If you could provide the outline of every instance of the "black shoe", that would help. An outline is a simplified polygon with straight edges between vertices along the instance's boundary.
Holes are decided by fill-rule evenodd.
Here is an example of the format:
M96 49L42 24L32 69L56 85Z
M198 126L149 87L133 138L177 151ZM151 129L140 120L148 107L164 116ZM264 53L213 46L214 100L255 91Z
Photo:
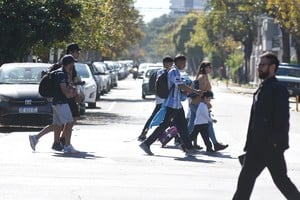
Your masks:
M220 143L216 143L215 145L214 143L214 150L217 151L223 150L227 148L229 145L228 144L224 145Z
M194 148L198 150L202 150L204 148L198 145L194 145Z
M211 153L216 152L211 148L207 148L206 152Z
M146 139L146 135L141 134L138 138L138 141L144 141Z
M151 151L149 146L143 142L139 145L142 150L149 155L154 155Z
M60 140L61 146L63 146L65 145L65 138L61 137L60 136L59 142Z
M63 149L63 147L60 142L55 142L57 143L53 143L52 148L53 150L58 151L62 151Z

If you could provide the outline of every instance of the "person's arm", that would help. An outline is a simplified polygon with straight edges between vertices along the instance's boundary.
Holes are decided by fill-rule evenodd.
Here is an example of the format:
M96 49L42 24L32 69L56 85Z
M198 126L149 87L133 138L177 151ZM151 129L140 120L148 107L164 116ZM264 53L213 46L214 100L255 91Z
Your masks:
M179 83L178 88L186 92L190 93L194 93L200 95L202 95L202 91L200 90L196 90L184 84L180 84Z
M59 86L60 84L60 88L62 92L67 98L71 98L76 96L77 94L76 88L73 88L73 87L69 89L70 88L68 88L66 83L60 83Z

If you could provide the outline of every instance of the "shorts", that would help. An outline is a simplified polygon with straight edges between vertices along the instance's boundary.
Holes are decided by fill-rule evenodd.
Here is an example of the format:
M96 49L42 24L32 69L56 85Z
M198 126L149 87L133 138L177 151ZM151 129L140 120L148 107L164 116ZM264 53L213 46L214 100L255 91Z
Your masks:
M68 104L57 104L52 106L53 110L53 120L52 124L57 125L61 125L72 122L74 121L72 115L70 108Z
M73 117L79 117L80 115L79 111L79 107L75 101L75 98L70 98L72 99L68 99L68 103Z

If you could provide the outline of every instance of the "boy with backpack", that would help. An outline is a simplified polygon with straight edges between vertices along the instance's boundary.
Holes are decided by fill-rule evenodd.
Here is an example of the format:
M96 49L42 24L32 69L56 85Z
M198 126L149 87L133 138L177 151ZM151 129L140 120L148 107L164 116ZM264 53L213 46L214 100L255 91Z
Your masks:
M146 135L149 129L149 126L154 117L158 111L159 111L164 100L165 99L161 98L157 95L155 95L156 101L155 99L156 105L151 115L146 122L142 131L139 137L138 138L139 141L143 141L146 139ZM150 84L155 84L151 87L156 87L156 83L157 77L158 77L166 71L169 71L173 64L173 58L169 56L165 56L163 59L163 69L157 71L155 75L154 73L151 77L154 79L155 82L154 83L150 83L150 80L149 82L149 87L150 85Z
M179 54L174 58L175 66L168 71L168 84L169 92L168 96L165 101L166 107L166 113L164 119L160 124L148 138L139 145L141 149L149 155L153 155L150 149L150 147L158 138L161 133L172 124L174 124L178 130L180 134L180 139L182 144L182 148L186 153L186 155L192 155L198 152L193 148L188 132L187 123L185 118L185 114L181 102L181 90L191 93L196 93L200 95L202 92L198 90L195 90L184 84L181 78L179 70L183 70L186 65L186 58L183 54Z

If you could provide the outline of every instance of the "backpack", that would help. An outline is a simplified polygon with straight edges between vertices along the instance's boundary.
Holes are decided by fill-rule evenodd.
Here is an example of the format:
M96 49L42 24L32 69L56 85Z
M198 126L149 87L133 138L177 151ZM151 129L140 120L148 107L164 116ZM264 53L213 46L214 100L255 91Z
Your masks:
M156 85L157 73L156 71L150 75L148 86L149 88L149 93L156 94Z
M42 78L39 84L39 93L42 97L49 98L54 96L55 84L55 83L54 79L56 71L43 71L42 74Z
M164 99L168 97L169 93L168 82L168 72L167 70L163 70L165 71L160 75L158 77L156 81L156 87L155 85L156 91L156 95L159 97Z

